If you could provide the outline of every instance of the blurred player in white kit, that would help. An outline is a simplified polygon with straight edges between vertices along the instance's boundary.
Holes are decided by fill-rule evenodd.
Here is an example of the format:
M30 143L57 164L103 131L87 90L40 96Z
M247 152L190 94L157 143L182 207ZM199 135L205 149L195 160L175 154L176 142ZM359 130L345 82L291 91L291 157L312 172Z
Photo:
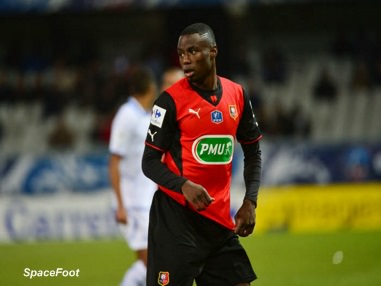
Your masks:
M157 86L152 72L148 69L144 67L138 67L131 73L129 84L129 97L127 101L121 105L113 120L109 145L110 156L109 167L109 172L111 183L116 199L116 220L120 224L124 236L130 248L135 251L137 258L136 262L128 269L120 285L127 286L140 286L145 285L146 274L147 248L148 215L153 195L157 188L156 184L149 180L142 174L141 167L141 161L147 129L150 121L152 104L157 94Z
M109 164L109 172L111 184L114 192L116 205L115 219L121 226L122 232L130 248L136 253L137 259L126 272L120 286L146 286L147 246L149 211L153 195L157 189L157 185L147 178L142 172L141 163L148 127L150 123L152 105L158 93L157 86L154 76L148 68L138 66L131 74L129 82L129 99L121 105L114 118L112 124L109 146L110 157ZM170 68L163 73L161 89L164 89L184 76L179 68Z

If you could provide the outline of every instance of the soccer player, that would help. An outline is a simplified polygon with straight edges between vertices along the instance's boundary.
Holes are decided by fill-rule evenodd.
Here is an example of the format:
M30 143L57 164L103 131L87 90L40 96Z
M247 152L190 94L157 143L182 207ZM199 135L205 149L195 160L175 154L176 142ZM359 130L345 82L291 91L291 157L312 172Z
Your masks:
M184 77L184 74L182 70L178 67L173 66L175 67L170 67L165 70L162 76L161 91L163 91L172 85L179 80Z
M253 232L256 218L255 213L260 182L261 156L259 141L262 136L251 107L249 98L240 85L217 75L216 68L217 47L213 30L205 23L195 23L185 28L179 36L177 49L180 63L185 75L183 79L162 92L154 104L142 162L143 172L160 186L154 196L150 212L148 247L147 286L164 285L191 286L195 280L197 285L210 286L246 286L257 277L249 259L237 236L248 236ZM244 178L246 190L242 205L238 210L234 222L230 215L230 188L233 152L235 138L241 143L244 155Z
M157 86L152 72L148 69L144 67L136 67L132 72L129 81L130 96L126 102L120 107L113 120L109 145L110 156L109 165L109 173L112 186L116 200L116 221L120 223L123 234L130 248L136 252L137 260L127 271L121 283L124 286L136 286L145 285L146 277L147 245L149 210L154 192L157 190L157 185L142 174L141 163L147 129L150 122L150 116L153 102L157 96Z

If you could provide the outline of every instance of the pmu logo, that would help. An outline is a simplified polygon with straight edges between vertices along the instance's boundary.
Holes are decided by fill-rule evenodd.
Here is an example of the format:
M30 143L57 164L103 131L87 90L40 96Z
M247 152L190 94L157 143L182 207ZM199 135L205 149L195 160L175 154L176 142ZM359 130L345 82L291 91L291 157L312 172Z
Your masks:
M192 153L197 162L204 164L229 164L232 160L233 156L234 144L234 138L230 135L206 135L201 137L200 137L193 143L192 148Z
M219 124L223 122L223 115L221 111L217 110L216 110L212 112L211 113L211 121L216 124Z

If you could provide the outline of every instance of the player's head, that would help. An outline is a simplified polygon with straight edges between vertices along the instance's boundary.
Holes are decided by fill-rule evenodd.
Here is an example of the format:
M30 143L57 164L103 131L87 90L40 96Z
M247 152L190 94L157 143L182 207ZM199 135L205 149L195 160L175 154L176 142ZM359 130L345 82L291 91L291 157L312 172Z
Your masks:
M132 68L128 80L129 95L136 97L140 97L153 94L156 94L157 87L154 75L152 71L148 68L144 66L137 66Z
M164 72L162 77L161 90L162 91L166 89L185 76L182 70L178 67L171 67L167 69Z
M216 46L216 42L214 33L211 27L208 25L204 23L195 23L188 26L181 32L180 36L195 34L199 34L205 41L209 42L210 46Z
M177 50L179 57L179 61L186 77L191 81L202 86L210 78L215 76L216 70L216 65L217 47L214 33L210 26L203 23L196 23L186 27L181 33L178 41Z

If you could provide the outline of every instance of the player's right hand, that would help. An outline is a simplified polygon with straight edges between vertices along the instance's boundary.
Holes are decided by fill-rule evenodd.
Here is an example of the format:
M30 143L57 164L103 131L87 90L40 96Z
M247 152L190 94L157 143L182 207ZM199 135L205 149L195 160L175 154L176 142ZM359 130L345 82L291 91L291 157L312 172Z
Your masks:
M118 207L115 214L115 218L117 222L123 224L127 224L128 220L127 222L127 215L126 211L124 207Z
M198 184L196 184L188 180L183 184L183 185L181 189L183 194L185 198L197 211L201 211L206 209L214 200L214 198L210 196L206 189L202 186Z

